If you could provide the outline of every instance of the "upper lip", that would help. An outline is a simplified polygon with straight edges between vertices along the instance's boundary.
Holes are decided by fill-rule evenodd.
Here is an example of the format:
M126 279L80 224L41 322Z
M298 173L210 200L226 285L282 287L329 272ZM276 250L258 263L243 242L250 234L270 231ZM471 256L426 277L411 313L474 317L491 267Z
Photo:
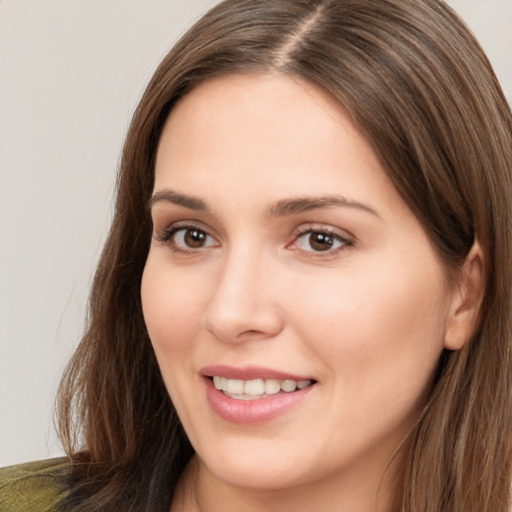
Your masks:
M259 379L296 380L294 381L309 380L315 380L308 376L302 376L264 367L254 366L233 367L233 366L219 364L203 367L200 372L204 376L209 377L218 376L230 379L251 380Z

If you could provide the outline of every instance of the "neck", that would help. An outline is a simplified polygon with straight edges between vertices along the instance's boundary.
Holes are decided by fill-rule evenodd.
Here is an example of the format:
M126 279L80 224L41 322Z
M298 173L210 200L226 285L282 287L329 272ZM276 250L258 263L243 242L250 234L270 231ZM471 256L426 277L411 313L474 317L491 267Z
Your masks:
M180 479L171 508L171 512L237 512L241 510L245 512L261 512L271 510L275 512L309 512L314 509L327 512L393 512L397 486L399 478L397 470L402 458L397 456L391 463L387 464L384 472L368 471L368 466L358 471L353 468L345 474L334 474L315 482L311 482L284 489L259 489L232 485L213 475L196 455L192 459Z

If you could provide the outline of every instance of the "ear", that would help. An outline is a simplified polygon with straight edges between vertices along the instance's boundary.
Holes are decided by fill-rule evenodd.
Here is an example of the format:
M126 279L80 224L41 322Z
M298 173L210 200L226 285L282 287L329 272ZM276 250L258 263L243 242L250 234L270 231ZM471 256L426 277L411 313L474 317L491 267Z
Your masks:
M451 302L447 328L445 338L445 348L452 350L460 350L469 340L479 326L481 305L483 299L485 286L484 279L484 261L483 252L478 241L476 239L468 254L460 272L459 280L454 289Z

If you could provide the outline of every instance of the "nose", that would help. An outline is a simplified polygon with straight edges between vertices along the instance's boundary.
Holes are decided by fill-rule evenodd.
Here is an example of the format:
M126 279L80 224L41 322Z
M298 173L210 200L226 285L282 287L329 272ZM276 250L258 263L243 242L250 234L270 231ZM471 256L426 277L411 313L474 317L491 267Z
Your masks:
M278 280L272 268L272 263L249 250L239 250L226 255L219 272L204 317L204 327L219 340L228 343L236 343L244 341L269 339L277 335L283 328L283 315L279 305Z

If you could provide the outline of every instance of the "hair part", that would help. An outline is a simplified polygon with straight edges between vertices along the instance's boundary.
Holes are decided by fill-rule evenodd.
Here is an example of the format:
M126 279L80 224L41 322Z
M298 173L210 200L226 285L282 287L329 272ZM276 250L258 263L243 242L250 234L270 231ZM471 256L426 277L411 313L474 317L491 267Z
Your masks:
M228 0L215 7L182 37L157 69L133 117L122 158L113 223L97 271L92 290L87 331L64 376L59 395L59 425L63 442L72 462L70 502L76 511L167 511L179 476L193 452L163 383L142 316L140 285L151 236L151 222L147 205L153 188L155 156L163 126L174 105L197 85L212 78L235 73L280 73L313 83L336 97L373 147L395 187L422 224L453 282L476 239L481 245L485 262L485 293L482 304L481 325L460 351L444 351L427 406L407 444L406 464L397 493L397 509L403 512L508 512L512 462L511 419L512 255L512 115L486 56L468 29L442 0Z

